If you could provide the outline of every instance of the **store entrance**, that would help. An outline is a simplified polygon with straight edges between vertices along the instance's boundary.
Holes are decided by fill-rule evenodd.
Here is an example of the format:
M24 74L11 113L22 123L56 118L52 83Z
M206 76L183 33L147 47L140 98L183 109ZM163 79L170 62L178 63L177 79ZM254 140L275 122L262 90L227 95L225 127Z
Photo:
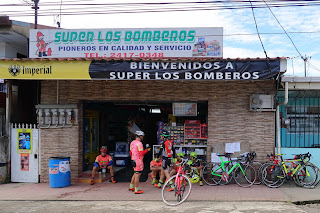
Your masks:
M145 149L147 144L152 148L159 144L159 123L167 126L167 128L171 126L184 126L185 120L197 120L202 123L207 123L207 102L199 103L195 103L196 107L196 112L187 116L173 116L173 102L108 102L86 101L84 104L84 140L83 171L88 171L92 170L93 164L96 156L99 155L99 150L101 146L107 146L108 152L113 158L117 181L122 182L129 182L131 177L132 168L130 164L129 146L131 141L134 140L134 131L141 130L145 132L143 144ZM145 181L148 178L150 161L153 159L153 152L148 152L144 159L145 170L141 177L141 181ZM178 142L177 138L172 137L172 140L176 139L176 142ZM182 138L179 141L179 145Z

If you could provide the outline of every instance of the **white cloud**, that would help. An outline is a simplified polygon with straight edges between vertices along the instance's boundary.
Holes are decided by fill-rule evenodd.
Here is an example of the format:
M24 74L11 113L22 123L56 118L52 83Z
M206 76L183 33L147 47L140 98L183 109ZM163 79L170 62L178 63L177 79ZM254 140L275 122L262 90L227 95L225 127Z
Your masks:
M226 58L255 58L259 57L261 58L265 58L263 51L258 51L249 49L233 47L224 47L223 52L223 57Z

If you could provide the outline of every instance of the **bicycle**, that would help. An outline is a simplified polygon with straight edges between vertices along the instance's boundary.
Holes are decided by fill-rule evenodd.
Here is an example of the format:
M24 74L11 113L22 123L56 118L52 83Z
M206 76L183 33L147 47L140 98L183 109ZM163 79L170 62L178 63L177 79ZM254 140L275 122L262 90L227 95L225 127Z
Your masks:
M163 186L162 189L162 198L164 202L168 205L172 206L176 206L184 202L189 196L191 192L192 186L190 178L187 176L183 170L183 168L188 161L188 159L182 159L182 161L180 164L176 164L178 165L178 169L177 174L169 178ZM165 188L170 187L173 183L174 190L170 191ZM173 179L175 181L172 183Z
M260 185L262 182L262 176L259 174L261 173L260 169L262 165L262 163L255 161L253 161L256 156L256 152L250 152L245 154L245 161L242 163L245 165L250 165L255 169L256 173L256 179L254 183L254 185Z
M308 153L295 155L295 158L291 160L292 159L283 160L282 155L277 155L280 156L280 160L277 160L276 163L270 163L265 165L263 169L262 175L262 179L265 185L271 188L277 188L283 185L286 180L292 180L299 186L308 188L316 183L318 177L319 169L312 164L308 162L310 160L311 154Z
M254 168L250 165L244 165L241 161L245 155L241 155L235 160L231 160L230 156L233 153L227 153L223 155L217 155L220 157L221 161L220 165L216 164L208 164L204 167L203 172L203 179L207 185L224 185L229 183L233 177L235 181L239 186L244 187L250 187L255 182L256 178L256 172ZM223 156L227 157L229 160L225 161L223 160ZM236 160L236 162L233 166L233 164Z

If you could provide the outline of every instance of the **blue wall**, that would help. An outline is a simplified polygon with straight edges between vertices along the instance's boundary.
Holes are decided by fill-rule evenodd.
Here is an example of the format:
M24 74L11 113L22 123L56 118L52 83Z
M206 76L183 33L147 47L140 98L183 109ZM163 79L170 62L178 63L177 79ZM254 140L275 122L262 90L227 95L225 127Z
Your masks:
M320 147L320 124L319 120L320 114L320 100L319 96L320 94L309 91L289 91L289 100L287 106L281 105L280 107L281 127L281 131L280 135L281 139L281 147L294 147L298 148L301 147L305 148L310 147ZM300 128L300 132L295 130L293 127L289 133L289 128L287 129L283 122L285 119L289 119L287 112L287 107L291 107L291 110L294 110L291 115L293 120L291 122L301 117L305 117L305 124L310 126L309 130L305 128ZM278 91L278 102L283 102L284 98L282 93ZM290 126L295 124L292 123ZM315 121L318 120L318 123Z

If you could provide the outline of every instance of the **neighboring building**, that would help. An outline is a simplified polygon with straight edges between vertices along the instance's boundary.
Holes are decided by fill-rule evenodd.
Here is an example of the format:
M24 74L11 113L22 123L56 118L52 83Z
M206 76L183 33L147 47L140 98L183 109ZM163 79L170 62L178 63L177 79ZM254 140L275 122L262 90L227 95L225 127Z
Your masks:
M320 77L309 77L283 76L281 82L283 86L285 82L288 82L288 88L289 92L288 99L288 104L280 106L281 130L281 152L287 155L286 158L291 158L293 154L310 152L312 155L311 161L319 167L320 163L319 157L320 155L320 92ZM284 91L280 89L277 96L280 103L284 101Z
M0 183L6 182L5 180L9 181L10 168L8 168L10 156L10 151L8 138L9 132L9 123L32 123L36 124L36 118L35 107L40 96L40 86L39 81L29 80L28 81L22 80L17 81L15 80L10 81L0 79ZM0 16L0 59L19 59L28 57L29 35L29 30L35 27L33 24L18 21L10 20L8 16ZM53 28L48 26L38 25L38 28L43 29Z
M0 16L0 58L26 58L28 54L28 38L29 28L27 28L20 22L10 21L8 16ZM0 84L0 184L8 180L8 160L10 155L9 153L8 128L8 124L6 128L6 92L7 84L3 79Z

